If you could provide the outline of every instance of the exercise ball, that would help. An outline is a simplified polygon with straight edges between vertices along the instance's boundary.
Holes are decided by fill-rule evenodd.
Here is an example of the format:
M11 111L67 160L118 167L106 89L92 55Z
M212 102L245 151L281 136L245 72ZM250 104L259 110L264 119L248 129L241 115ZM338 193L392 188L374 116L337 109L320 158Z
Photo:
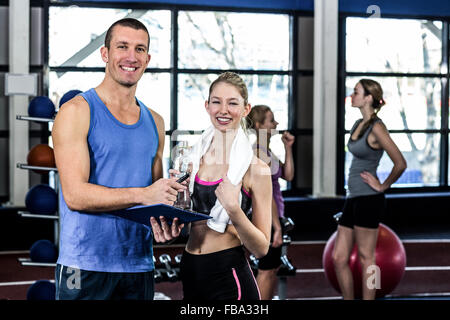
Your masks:
M30 117L47 118L53 118L55 114L55 106L53 102L47 97L43 96L37 96L30 101L28 108L28 114Z
M55 300L56 288L55 284L47 280L39 280L35 282L28 288L27 293L27 300Z
M78 90L70 90L64 94L61 98L59 102L59 107L60 107L65 103L73 98L80 93L82 93L82 91Z
M29 212L33 214L51 215L55 213L57 209L58 205L58 197L54 189L48 185L44 184L38 184L29 189L26 195L25 200L25 204Z
M379 268L380 272L380 287L376 292L376 297L382 297L393 291L403 277L406 265L406 255L404 247L400 239L390 228L383 224L379 225L377 242L375 252L376 264ZM333 251L337 234L337 230L332 235L327 242L323 252L322 261L326 277L335 290L341 292L336 276L332 256ZM356 243L352 250L349 260L349 265L353 275L354 289L355 298L361 298L362 294L362 279L361 266L358 257ZM373 270L370 274L374 274Z
M48 167L55 168L56 166L53 148L45 144L37 144L30 150L27 156L27 164L31 166L35 166ZM32 170L37 173L43 174L48 172L44 170Z
M35 262L50 263L56 263L58 255L56 245L48 240L45 239L34 242L30 249L30 255L31 261Z

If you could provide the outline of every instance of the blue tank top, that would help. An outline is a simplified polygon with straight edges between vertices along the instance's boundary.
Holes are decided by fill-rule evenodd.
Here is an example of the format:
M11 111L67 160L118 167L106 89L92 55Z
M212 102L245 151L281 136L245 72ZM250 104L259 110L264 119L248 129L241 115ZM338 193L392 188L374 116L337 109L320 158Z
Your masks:
M67 266L74 267L84 270L107 272L146 272L154 269L151 227L104 213L88 213L69 210L67 206L61 191L60 193L60 239L58 263ZM116 119L101 100L93 88L81 94L88 103L90 108L90 124L87 139L90 158L90 170L89 183L105 186L110 188L137 187L146 187L152 183L152 167L158 146L158 134L156 125L150 111L143 103L136 99L140 109L139 119L135 124L127 125L120 122Z

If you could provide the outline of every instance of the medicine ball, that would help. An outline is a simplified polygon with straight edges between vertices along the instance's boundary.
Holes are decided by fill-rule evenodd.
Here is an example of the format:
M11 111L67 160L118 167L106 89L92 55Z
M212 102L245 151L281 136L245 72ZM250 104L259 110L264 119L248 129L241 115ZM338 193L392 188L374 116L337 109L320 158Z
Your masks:
M36 241L31 247L30 250L30 257L33 262L52 263L56 263L58 255L56 245L50 241L45 239Z
M47 97L43 96L38 96L34 98L33 98L29 104L28 109L28 114L30 117L47 118L53 118L55 114L55 106L53 102Z
M55 300L56 291L56 287L55 284L47 280L39 280L35 282L28 288L27 293L27 300Z
M391 293L400 282L404 274L406 266L406 253L402 242L392 229L385 225L380 223L378 232L378 236L375 251L376 262L375 266L379 267L379 287L376 292L376 296L379 298ZM336 275L332 256L336 238L338 232L334 232L327 242L323 252L322 261L326 277L337 292L341 292ZM349 260L349 266L352 272L355 297L362 298L362 272L360 263L358 258L357 245L355 244L352 250ZM377 276L375 270L370 272Z
M82 93L82 91L78 90L71 90L67 92L62 96L62 97L59 102L59 107L60 107L65 103L73 98L80 93Z
M38 166L55 168L56 165L53 148L45 144L37 144L30 150L27 156L27 164L31 166ZM33 170L34 172L43 174L48 172L41 170Z
M25 204L29 212L35 214L49 215L53 215L56 211L58 207L58 197L54 189L52 189L49 185L43 184L38 184L29 189L26 195L25 200Z

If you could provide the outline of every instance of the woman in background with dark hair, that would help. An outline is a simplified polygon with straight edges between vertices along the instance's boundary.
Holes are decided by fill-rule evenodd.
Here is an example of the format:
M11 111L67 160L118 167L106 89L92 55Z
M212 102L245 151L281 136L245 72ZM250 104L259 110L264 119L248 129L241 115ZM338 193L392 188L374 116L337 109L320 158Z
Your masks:
M277 281L277 272L281 262L282 230L280 219L284 218L284 201L279 182L280 178L290 181L294 178L294 164L292 152L292 147L295 140L295 137L285 130L281 138L285 148L285 161L281 162L272 152L269 146L271 138L275 134L278 123L275 119L273 113L269 107L265 105L256 105L251 110L247 118L250 128L256 130L257 140L254 146L254 151L257 157L262 160L270 166L273 193L272 200L272 229L271 244L267 255L259 259L258 266L257 282L260 290L262 300L269 300L273 298Z
M385 102L383 98L383 91L379 83L370 79L361 79L356 85L351 96L352 107L358 108L362 115L362 119L357 120L350 131L350 136L347 146L353 157L349 173L347 196L337 230L337 235L333 255L333 260L338 281L344 299L350 300L354 298L354 290L352 273L348 263L355 241L358 247L358 255L362 270L362 299L367 300L374 300L377 288L369 288L367 281L373 272L368 273L369 267L375 265L375 251L380 220L385 210L385 198L384 193L402 174L406 168L407 164L402 154L390 136L387 129L377 114ZM385 150L394 165L389 175L382 184L378 179L376 173L379 162Z

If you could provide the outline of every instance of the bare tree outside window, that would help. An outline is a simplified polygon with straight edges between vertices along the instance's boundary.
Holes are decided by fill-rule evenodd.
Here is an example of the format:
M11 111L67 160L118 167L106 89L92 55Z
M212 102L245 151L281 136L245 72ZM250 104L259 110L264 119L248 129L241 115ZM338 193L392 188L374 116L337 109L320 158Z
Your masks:
M372 77L382 85L387 103L381 110L379 114L390 130L400 130L391 135L398 145L408 162L408 168L396 184L400 186L411 185L437 185L439 181L440 141L440 108L441 86L439 77L442 51L442 22L413 20L379 19L349 18L347 22L347 30L348 62L347 71L356 72L374 72L399 74L399 76ZM350 99L346 98L346 129L349 130L354 121L361 116L350 105ZM392 168L392 164L385 153L381 161L378 173L380 180L384 179ZM358 77L347 77L346 82L349 95L358 80L366 76L362 75ZM411 77L400 75L403 73L419 73L436 74L436 76ZM346 172L350 163L347 154L346 165ZM429 132L414 132L414 130L432 130Z

